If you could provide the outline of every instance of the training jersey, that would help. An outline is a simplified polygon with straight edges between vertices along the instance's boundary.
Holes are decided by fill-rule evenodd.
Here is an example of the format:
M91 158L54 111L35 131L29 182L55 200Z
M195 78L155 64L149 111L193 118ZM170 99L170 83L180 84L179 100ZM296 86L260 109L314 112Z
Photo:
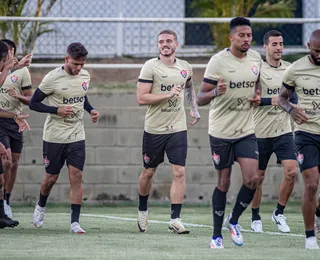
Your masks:
M14 113L19 113L19 115L22 111L22 103L17 99L11 96L10 96L8 91L9 89L13 89L18 93L21 95L23 90L31 89L32 85L31 81L31 77L29 71L25 66L24 68L16 70L12 73L7 76L5 81L1 87L0 88L0 108Z
M254 109L255 132L256 138L267 138L276 137L287 133L292 132L290 115L279 106L273 106L270 105L266 106L260 106ZM271 98L279 95L283 77L286 68L291 64L281 60L281 65L278 67L274 67L270 65L265 61L262 62L260 74L261 92L261 98Z
M169 93L175 85L181 85L182 89L178 95L169 99L153 105L148 105L147 111L145 117L145 121L144 130L149 133L154 134L168 134L187 130L186 122L186 118L184 106L184 90L187 81L191 80L193 73L191 66L189 63L183 60L176 58L174 64L170 65L165 64L158 58L154 58L147 61L143 66L140 73L138 81L146 83L152 83L150 94Z
M87 91L89 87L90 77L89 73L86 70L82 69L78 75L71 75L67 73L63 67L59 67L48 73L43 79L38 88L45 94L46 93L49 106L59 107L64 106L72 106L73 110L72 115L66 117L62 117L56 114L48 114L44 125L43 136L44 141L56 143L70 143L80 141L85 139L84 124L83 125L84 102Z
M211 102L209 113L209 134L214 137L229 139L237 139L254 133L253 107L248 99L255 96L256 83L259 79L259 74L261 63L261 57L258 52L251 50L248 51L246 56L240 59L234 56L229 49L224 49L212 57L207 65L205 72L203 81L210 84L217 85L220 76L227 85L227 89L225 94L215 97Z
M298 107L304 108L304 112L308 118L307 122L301 125L295 124L295 131L302 131L314 134L320 134L320 66L315 65L310 61L308 56L305 56L290 65L284 74L283 83L284 86L289 89L295 90L298 98Z

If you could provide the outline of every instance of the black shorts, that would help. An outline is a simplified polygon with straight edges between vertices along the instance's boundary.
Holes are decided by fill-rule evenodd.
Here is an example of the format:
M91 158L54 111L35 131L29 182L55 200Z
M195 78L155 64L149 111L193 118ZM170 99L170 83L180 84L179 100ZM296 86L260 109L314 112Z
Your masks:
M67 166L70 165L74 167L83 171L85 160L86 153L85 146L85 141L81 140L76 142L64 144L58 143L54 143L43 141L43 159L45 167L47 173L52 174L59 174L66 161Z
M301 131L296 131L295 134L295 148L296 156L300 169L301 173L303 171L320 165L320 135L314 134L309 133Z
M10 148L12 153L21 153L23 145L23 137L22 133L19 133L19 128L14 119L0 118L0 142L4 145L6 149Z
M258 160L258 149L257 140L254 134L253 134L237 139L229 139L217 138L210 135L209 134L212 155L212 159L217 170L225 169L226 168L230 168L237 159L238 158L252 158Z
M164 161L164 154L165 152L170 163L176 165L185 166L186 162L187 152L188 146L187 135L187 131L182 131L177 133L167 134L151 134L144 131L143 140L142 152L143 158L143 166L146 168L155 168Z
M280 161L285 160L296 160L294 143L293 134L291 133L287 133L276 137L268 138L258 138L257 140L258 144L259 158L259 170L265 170L267 167L270 158L273 152L274 153L275 153L277 157Z

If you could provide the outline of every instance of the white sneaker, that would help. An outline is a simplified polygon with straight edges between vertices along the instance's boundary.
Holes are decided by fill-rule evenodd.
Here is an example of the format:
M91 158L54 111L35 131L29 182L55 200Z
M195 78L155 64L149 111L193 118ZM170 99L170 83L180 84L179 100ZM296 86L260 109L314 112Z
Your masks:
M12 211L10 205L7 204L6 200L4 200L4 207L5 215L6 213L7 217L12 218Z
M243 239L239 226L241 225L237 224L233 225L234 224L230 224L230 220L232 216L232 213L231 213L225 218L224 223L225 227L227 227L229 229L232 241L238 246L242 246L243 244Z
M221 237L217 237L219 238L213 239L211 241L210 248L213 249L224 249L223 240Z
M169 222L169 227L168 227L170 232L176 233L179 234L189 234L190 232L191 231L187 230L186 229L181 221L180 217L175 219L171 219L170 224Z
M320 217L315 216L315 231L317 239L320 240Z
M33 218L32 218L34 226L38 228L41 228L43 224L44 219L45 207L40 207L37 201L33 215Z
M277 223L278 230L283 233L288 233L290 232L290 228L287 224L286 221L286 217L282 214L278 214L276 217L275 212L275 210L272 215L272 220L276 225Z
M305 244L305 248L308 249L319 249L319 247L317 243L316 237L314 236L312 237L310 237L306 238Z
M143 233L146 232L147 232L148 224L148 210L146 211L138 211L138 217L137 222L139 231Z
M260 220L255 220L251 222L251 227L252 231L257 232L263 232L262 227L262 221Z
M77 222L73 222L70 226L70 232L73 233L80 234L84 234L87 232L81 228L79 223Z

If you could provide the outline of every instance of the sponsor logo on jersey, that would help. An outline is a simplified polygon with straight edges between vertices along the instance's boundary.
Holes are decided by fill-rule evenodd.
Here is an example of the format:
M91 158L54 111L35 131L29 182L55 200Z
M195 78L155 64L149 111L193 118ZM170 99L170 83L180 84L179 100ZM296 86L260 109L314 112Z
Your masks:
M254 81L250 81L236 82L230 81L230 87L231 89L240 88L254 88L256 84L256 82Z
M310 95L312 96L316 95L320 95L320 88L305 88L303 87L302 89L304 94L306 95Z
M74 97L66 98L68 97L63 97L63 104L69 104L82 103L84 101L84 97Z

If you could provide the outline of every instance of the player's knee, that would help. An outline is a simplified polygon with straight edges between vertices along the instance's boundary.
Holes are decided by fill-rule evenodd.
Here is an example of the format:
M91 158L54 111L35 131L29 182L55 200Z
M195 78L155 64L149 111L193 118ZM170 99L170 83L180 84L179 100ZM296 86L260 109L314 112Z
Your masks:
M4 187L5 182L4 177L4 175L2 174L0 174L0 190L3 186Z
M152 179L152 178L155 173L155 169L153 168L146 168L148 169L143 169L142 174L141 172L140 178L148 179Z
M258 185L261 178L258 174L254 174L247 178L244 178L244 180L243 184L251 189L255 189Z
M263 172L259 172L259 174L257 182L257 186L262 186L263 183L265 178L265 173Z
M11 168L12 166L12 160L7 159L2 161L4 169L5 168Z
M18 161L12 161L11 167L14 171L15 170L18 168Z
M285 171L285 175L284 178L289 182L295 182L297 172L297 168L295 167L289 167L291 168L287 168Z
M309 182L305 184L305 192L308 196L310 198L315 197L317 193L318 188L318 184L317 183L313 183Z
M183 167L175 167L174 172L173 170L173 175L175 179L183 180L184 182L185 176L185 168Z
M44 185L48 187L52 187L56 182L58 178L58 175L50 175L48 174L45 178L43 182Z
M73 172L70 176L71 181L74 183L81 183L82 181L82 171L78 170L80 171L77 171Z
M217 185L218 189L222 191L223 192L227 192L229 189L231 182L230 178L224 177L226 178L222 178L218 179L218 181Z

